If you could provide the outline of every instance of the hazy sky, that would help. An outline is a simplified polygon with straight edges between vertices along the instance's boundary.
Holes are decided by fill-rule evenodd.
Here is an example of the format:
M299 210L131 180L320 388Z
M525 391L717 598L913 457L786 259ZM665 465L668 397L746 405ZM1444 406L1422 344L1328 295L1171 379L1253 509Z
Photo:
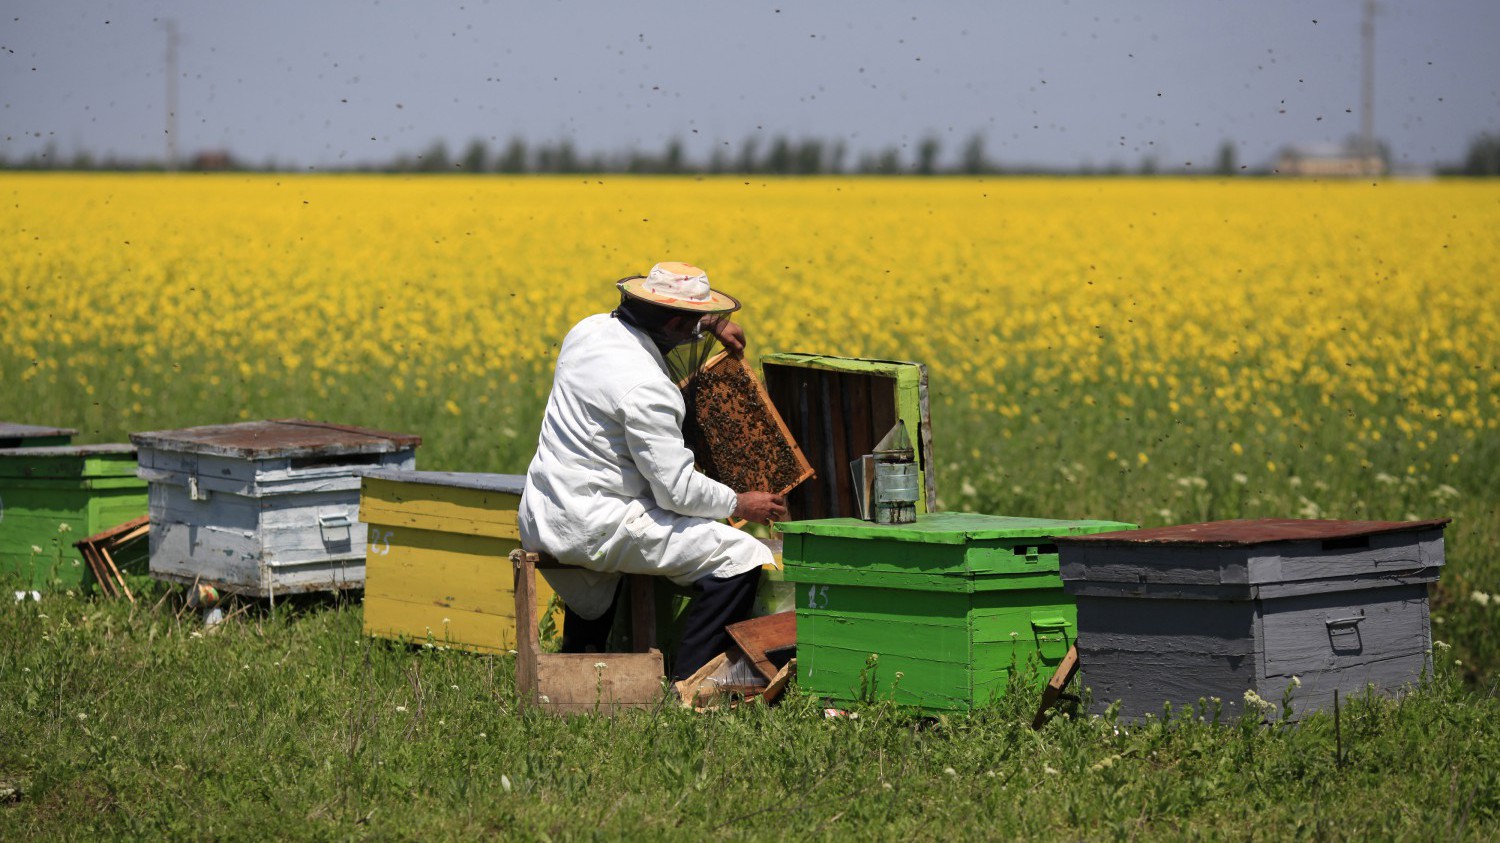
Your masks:
M674 136L700 161L712 145L780 135L844 140L853 154L938 135L948 159L976 131L985 134L989 156L1006 164L1135 164L1150 153L1167 169L1191 161L1207 166L1222 140L1236 141L1241 163L1265 164L1283 144L1341 141L1359 130L1361 0L1117 0L1113 2L682 2L354 2L350 0L283 2L0 0L0 154L15 160L53 143L66 160L75 152L160 159L164 152L166 19L179 30L179 152L223 147L246 161L319 166L384 161L445 138L454 152L474 137L498 145L517 135L534 142L569 138L581 152L657 151ZM1500 3L1495 0L1382 0L1377 21L1375 128L1401 162L1412 165L1458 160L1474 135L1500 129Z

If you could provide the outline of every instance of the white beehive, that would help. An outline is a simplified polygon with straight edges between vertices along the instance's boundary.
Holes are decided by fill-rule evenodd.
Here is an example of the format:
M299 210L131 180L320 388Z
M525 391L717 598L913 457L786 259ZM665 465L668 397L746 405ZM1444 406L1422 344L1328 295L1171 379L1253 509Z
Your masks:
M363 588L367 530L358 520L361 473L370 468L414 469L417 436L300 420L274 420L131 434L139 453L138 475L149 482L150 572L157 579L211 585L224 591L259 597L301 592Z

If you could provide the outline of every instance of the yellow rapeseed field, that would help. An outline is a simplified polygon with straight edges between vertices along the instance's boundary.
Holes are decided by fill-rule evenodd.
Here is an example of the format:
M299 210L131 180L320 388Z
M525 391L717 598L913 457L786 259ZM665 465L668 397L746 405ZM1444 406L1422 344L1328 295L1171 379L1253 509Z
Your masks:
M1482 560L1499 544L1500 308L1500 186L1490 182L1048 179L481 177L13 175L0 176L4 199L0 419L82 427L82 441L120 440L128 431L294 414L421 433L421 467L520 472L530 456L556 344L574 320L613 306L613 281L665 259L692 260L743 303L753 352L800 351L919 360L930 366L940 493L945 506L1021 515L1110 517L1144 523L1247 515L1405 518L1463 514L1448 535ZM1444 579L1462 595L1500 589L1494 562L1457 567Z
M937 427L994 419L995 438L1013 436L1058 414L1121 425L1118 454L1145 462L1157 435L1182 424L1205 426L1250 470L1275 471L1276 453L1246 453L1254 439L1288 442L1334 428L1344 442L1334 461L1370 462L1394 474L1431 473L1500 424L1495 340L1500 334L1500 294L1495 290L1500 191L1488 184L1296 183L1187 181L830 179L797 181L591 178L561 179L8 175L0 181L6 199L0 380L11 414L59 424L83 421L109 436L164 421L212 421L279 410L419 419L391 404L441 411L423 427L457 427L486 438L464 413L524 426L529 418L485 411L492 402L540 400L547 386L551 347L574 319L611 306L613 280L665 258L693 259L747 304L741 317L759 350L807 350L913 359L929 363L940 399Z

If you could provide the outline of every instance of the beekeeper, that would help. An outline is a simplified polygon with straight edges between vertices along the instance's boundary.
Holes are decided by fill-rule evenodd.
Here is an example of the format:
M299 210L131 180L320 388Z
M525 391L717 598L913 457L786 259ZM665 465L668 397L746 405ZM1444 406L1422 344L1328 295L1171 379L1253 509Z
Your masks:
M542 572L566 605L563 646L565 652L601 651L612 622L621 573L661 575L694 591L672 670L675 679L685 678L727 647L726 625L749 617L762 564L773 562L770 551L754 537L721 521L731 516L759 523L786 518L784 499L767 491L737 492L697 471L682 432L685 409L682 393L670 377L665 354L703 331L711 332L733 354L743 354L745 334L727 315L741 307L737 299L711 288L705 272L689 263L668 262L617 283L621 304L612 312L588 316L571 329L562 343L535 456L528 470L518 518L522 544L580 570Z

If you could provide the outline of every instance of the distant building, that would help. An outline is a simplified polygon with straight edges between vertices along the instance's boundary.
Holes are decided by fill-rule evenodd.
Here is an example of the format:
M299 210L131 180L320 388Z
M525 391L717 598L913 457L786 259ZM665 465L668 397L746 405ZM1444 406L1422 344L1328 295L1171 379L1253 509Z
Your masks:
M221 171L230 169L235 165L229 152L225 150L206 150L196 154L190 163L188 169L196 171Z
M1379 147L1356 143L1289 146L1280 153L1274 168L1276 174L1286 176L1309 177L1364 177L1385 175L1388 170L1385 156Z

